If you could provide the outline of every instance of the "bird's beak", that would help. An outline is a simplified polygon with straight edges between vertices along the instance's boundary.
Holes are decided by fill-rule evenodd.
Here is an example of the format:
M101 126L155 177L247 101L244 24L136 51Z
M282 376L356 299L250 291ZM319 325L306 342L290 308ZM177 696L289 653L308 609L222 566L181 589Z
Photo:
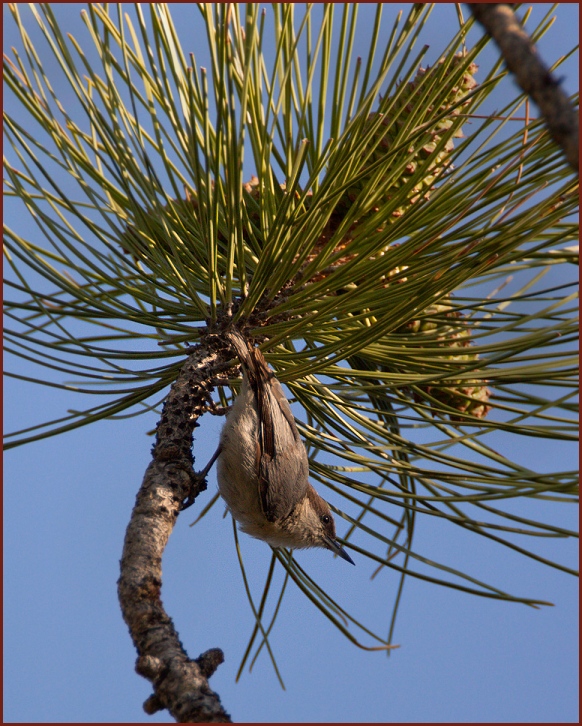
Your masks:
M331 538L326 538L326 545L332 552L353 565L356 565L348 554L339 543Z

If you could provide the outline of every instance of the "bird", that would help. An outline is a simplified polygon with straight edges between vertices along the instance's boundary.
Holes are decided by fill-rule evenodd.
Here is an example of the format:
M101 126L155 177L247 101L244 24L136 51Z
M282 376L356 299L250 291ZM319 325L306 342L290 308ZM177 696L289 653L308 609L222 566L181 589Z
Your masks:
M309 468L306 448L300 436L288 401L279 382L268 365L261 351L234 328L225 334L240 361L243 374L242 387L229 412L221 433L217 461L217 477L219 491L227 506L242 531L275 547L298 549L317 547L325 548L350 563L355 564L336 538L335 522L328 504L317 492L308 479Z

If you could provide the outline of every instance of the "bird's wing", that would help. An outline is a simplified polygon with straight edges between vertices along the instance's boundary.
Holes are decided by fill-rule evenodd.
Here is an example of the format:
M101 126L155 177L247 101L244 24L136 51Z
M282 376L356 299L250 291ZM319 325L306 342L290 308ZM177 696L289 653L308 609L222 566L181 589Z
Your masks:
M305 497L308 487L308 461L305 447L298 433L289 404L277 379L271 373L271 379L264 395L263 405L260 415L261 427L264 431L263 444L259 468L260 496L264 513L269 521L283 520L292 512L296 504Z

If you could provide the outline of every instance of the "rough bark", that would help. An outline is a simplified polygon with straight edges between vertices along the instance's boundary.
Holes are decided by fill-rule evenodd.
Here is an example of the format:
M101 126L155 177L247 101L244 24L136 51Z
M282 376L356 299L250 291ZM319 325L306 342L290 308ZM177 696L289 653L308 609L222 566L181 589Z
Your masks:
M135 671L152 682L155 693L144 703L144 710L150 714L166 708L178 723L230 722L230 718L222 706L219 697L209 686L208 679L224 659L220 649L211 649L196 659L190 659L182 646L171 619L164 610L160 596L162 582L161 565L163 552L184 501L192 501L207 485L196 476L193 468L192 433L198 418L205 410L215 377L224 366L227 355L221 347L210 342L196 347L186 361L165 402L152 453L153 458L146 471L126 533L118 585L118 593L123 615L138 653Z
M570 166L577 172L579 168L578 116L568 97L561 88L558 80L554 78L540 58L532 41L518 22L510 6L506 4L469 3L467 4L476 20L482 25L499 48L507 66L524 92L528 94L540 109L552 138L563 150Z

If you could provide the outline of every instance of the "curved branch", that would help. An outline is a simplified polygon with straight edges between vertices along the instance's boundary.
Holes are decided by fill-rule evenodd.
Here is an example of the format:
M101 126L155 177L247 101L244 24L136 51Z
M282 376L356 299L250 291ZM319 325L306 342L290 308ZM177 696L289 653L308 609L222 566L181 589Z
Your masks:
M192 434L198 418L204 411L216 376L224 367L225 353L208 342L196 347L186 361L165 402L152 453L153 459L146 471L126 533L118 585L118 593L123 615L138 653L136 671L153 683L154 693L143 705L148 714L167 708L178 723L230 722L230 718L222 706L218 695L209 688L208 679L224 659L220 649L211 649L194 661L188 657L179 639L171 619L165 612L160 598L162 554L185 499L193 500L206 486L205 480L196 477L193 469Z
M508 68L512 72L523 91L529 95L539 108L553 139L562 149L571 167L578 173L579 164L578 116L569 99L548 69L541 60L533 43L516 19L510 6L506 4L467 3L473 15L497 44Z

